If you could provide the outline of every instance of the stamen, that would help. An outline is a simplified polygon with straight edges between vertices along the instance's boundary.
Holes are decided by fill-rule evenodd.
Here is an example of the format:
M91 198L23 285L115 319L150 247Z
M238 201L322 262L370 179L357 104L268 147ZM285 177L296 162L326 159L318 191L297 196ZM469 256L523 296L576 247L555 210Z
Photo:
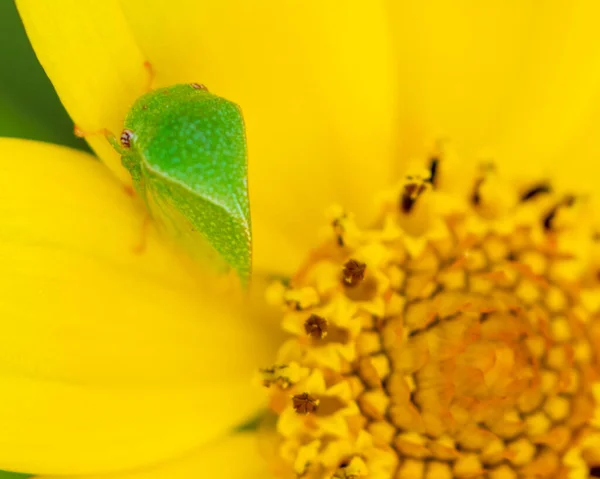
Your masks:
M292 397L293 405L294 410L299 414L306 414L313 413L317 412L319 401L309 394L305 392L306 393L299 394Z
M283 389L287 389L291 384L291 380L286 374L289 368L285 365L276 365L269 368L264 368L260 370L263 377L262 382L263 386L268 388L275 384Z
M546 215L543 219L543 225L546 232L554 231L554 221L560 209L566 207L571 207L575 201L575 196L569 195L555 205Z
M313 313L304 323L306 334L317 340L322 339L327 335L327 321L323 318Z
M345 243L343 235L344 235L344 229L341 222L341 219L337 218L336 218L331 223L336 236L336 239L338 246L343 247L345 246Z
M521 195L520 201L525 202L544 194L548 194L552 192L550 185L546 183L541 183L532 187Z
M436 156L435 156L430 159L429 166L430 176L429 180L433 187L437 187L437 177L440 159Z
M427 190L426 183L422 179L418 178L409 177L407 177L408 183L404 187L403 192L400 199L400 208L405 214L409 214L412 210L417 200L421 194Z
M366 267L366 264L353 259L350 259L344 266L342 278L345 285L349 287L353 287L357 285L364 279Z
M471 197L471 201L473 205L478 206L481 204L481 195L480 190L485 180L483 177L476 180Z

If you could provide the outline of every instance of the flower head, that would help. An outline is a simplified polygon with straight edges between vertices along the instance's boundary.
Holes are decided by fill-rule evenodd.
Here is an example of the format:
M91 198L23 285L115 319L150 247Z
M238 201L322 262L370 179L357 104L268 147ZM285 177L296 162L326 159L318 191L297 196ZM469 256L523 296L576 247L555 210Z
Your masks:
M424 179L409 175L401 185L386 194L377 223L369 228L359 228L343 213L345 229L333 228L329 238L293 279L289 290L312 290L315 302L296 308L283 302L286 329L297 334L282 347L276 361L307 371L296 382L269 391L277 415L281 454L289 461L289 473L308 478L368 476L374 478L561 477L571 471L570 458L599 445L593 421L599 372L598 348L600 281L588 274L599 267L588 254L600 246L581 197L554 192L550 186L535 179L519 187L503 180L498 170L487 165L470 179L471 187L456 194L449 186L460 172L449 171L443 155L429 161L432 174ZM315 323L315 318L339 333L325 337L289 325ZM354 232L351 239L345 237L346 228ZM446 184L436 181L443 172ZM323 384L315 389L315 377Z

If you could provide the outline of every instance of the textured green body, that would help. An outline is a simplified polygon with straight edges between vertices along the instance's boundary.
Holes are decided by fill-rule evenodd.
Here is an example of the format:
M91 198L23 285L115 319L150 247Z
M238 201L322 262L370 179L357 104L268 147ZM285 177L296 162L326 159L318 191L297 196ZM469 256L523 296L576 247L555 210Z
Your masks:
M144 199L153 218L166 233L174 238L197 260L207 260L221 268L230 267L235 269L245 284L249 276L251 267L251 233L247 181L247 158L245 134L242 114L238 106L205 90L185 84L155 90L140 97L129 111L124 126L133 132L130 148L122 151L122 163L131 173L135 190Z

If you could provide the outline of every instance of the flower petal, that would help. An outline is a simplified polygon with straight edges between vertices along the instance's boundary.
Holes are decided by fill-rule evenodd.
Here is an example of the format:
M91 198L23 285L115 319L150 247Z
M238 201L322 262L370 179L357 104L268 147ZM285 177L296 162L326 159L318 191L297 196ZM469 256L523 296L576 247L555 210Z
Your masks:
M163 241L151 225L144 233L144 211L101 164L88 155L60 147L20 140L0 139L0 214L2 221L0 231L0 317L3 323L0 338L0 468L35 473L95 473L135 467L164 460L199 446L249 417L262 403L263 393L249 385L255 368L268 363L273 352L268 343L268 330L214 306L204 298L197 271L175 250ZM142 252L136 250L143 238L146 246Z
M57 143L82 149L86 147L83 141L73 136L73 124L54 92L51 83L39 65L24 29L14 2L0 2L0 55L3 73L0 77L0 136L19 137Z
M215 2L184 0L169 3L128 0L123 3L127 18L141 47L155 67L157 84L197 81L208 85L209 89L238 103L242 108L246 120L250 163L250 189L254 231L255 265L260 267L286 271L298 261L303 248L313 243L315 228L325 223L324 211L332 202L341 203L360 214L370 211L372 193L390 180L395 136L393 121L396 110L396 81L387 21L381 2L347 1L296 0L276 3L259 0L230 0Z
M129 29L121 11L118 0L66 0L58 2L39 2L35 0L18 0L17 5L29 38L40 62L44 68L65 107L76 125L86 132L92 133L107 128L116 134L122 130L124 116L135 99L145 92L148 75L143 65L145 59L139 49ZM131 182L128 172L122 167L119 156L101 134L90 134L86 138L92 148L117 176L126 182Z
M553 174L554 183L572 191L584 195L592 193L592 199L598 201L598 178L600 178L600 143L598 139L598 131L597 120L600 116L600 95L590 103L590 111L581 118L577 132L570 137L568 143L548 157L549 169Z
M600 3L591 0L535 2L509 1L475 2L468 0L424 2L411 1L390 2L395 21L396 41L401 68L402 142L405 156L421 153L436 139L447 138L468 155L477 154L482 150L491 150L501 161L522 169L539 170L552 164L587 118L600 92L600 48L597 39L597 19L600 12Z
M254 433L240 433L221 440L207 447L166 463L160 464L150 468L114 475L77 476L70 479L163 479L203 477L225 479L263 479L269 477L265 460L261 458L257 445L257 439ZM60 477L52 477L44 476L37 479L60 479Z

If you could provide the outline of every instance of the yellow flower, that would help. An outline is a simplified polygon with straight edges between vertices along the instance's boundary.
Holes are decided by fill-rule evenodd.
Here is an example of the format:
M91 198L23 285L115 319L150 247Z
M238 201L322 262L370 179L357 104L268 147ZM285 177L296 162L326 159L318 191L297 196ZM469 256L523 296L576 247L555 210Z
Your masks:
M40 2L21 0L17 2L34 49L71 116L82 129L120 131L125 112L145 86L144 60L152 62L158 86L197 80L242 106L247 124L256 270L292 276L291 286L268 290L284 309L284 328L295 335L280 348L277 367L266 370L272 408L281 415L277 427L262 437L262 455L254 451L252 434L225 434L260 405L260 392L247 386L248 370L267 364L269 329L257 322L214 309L197 293L198 273L151 228L143 255L135 253L144 214L121 188L128 180L116 154L101 137L88 139L103 164L63 148L2 139L3 175L4 317L9 319L3 339L0 468L63 476L126 477L268 477L264 469L313 477L487 477L586 476L598 459L592 434L597 340L596 261L586 193L594 187L599 170L595 124L600 68L597 23L600 6L590 1L532 3L516 2L322 2L74 1ZM322 248L309 255L326 207L336 203ZM432 158L432 144L449 138L462 152L456 156L442 145Z

